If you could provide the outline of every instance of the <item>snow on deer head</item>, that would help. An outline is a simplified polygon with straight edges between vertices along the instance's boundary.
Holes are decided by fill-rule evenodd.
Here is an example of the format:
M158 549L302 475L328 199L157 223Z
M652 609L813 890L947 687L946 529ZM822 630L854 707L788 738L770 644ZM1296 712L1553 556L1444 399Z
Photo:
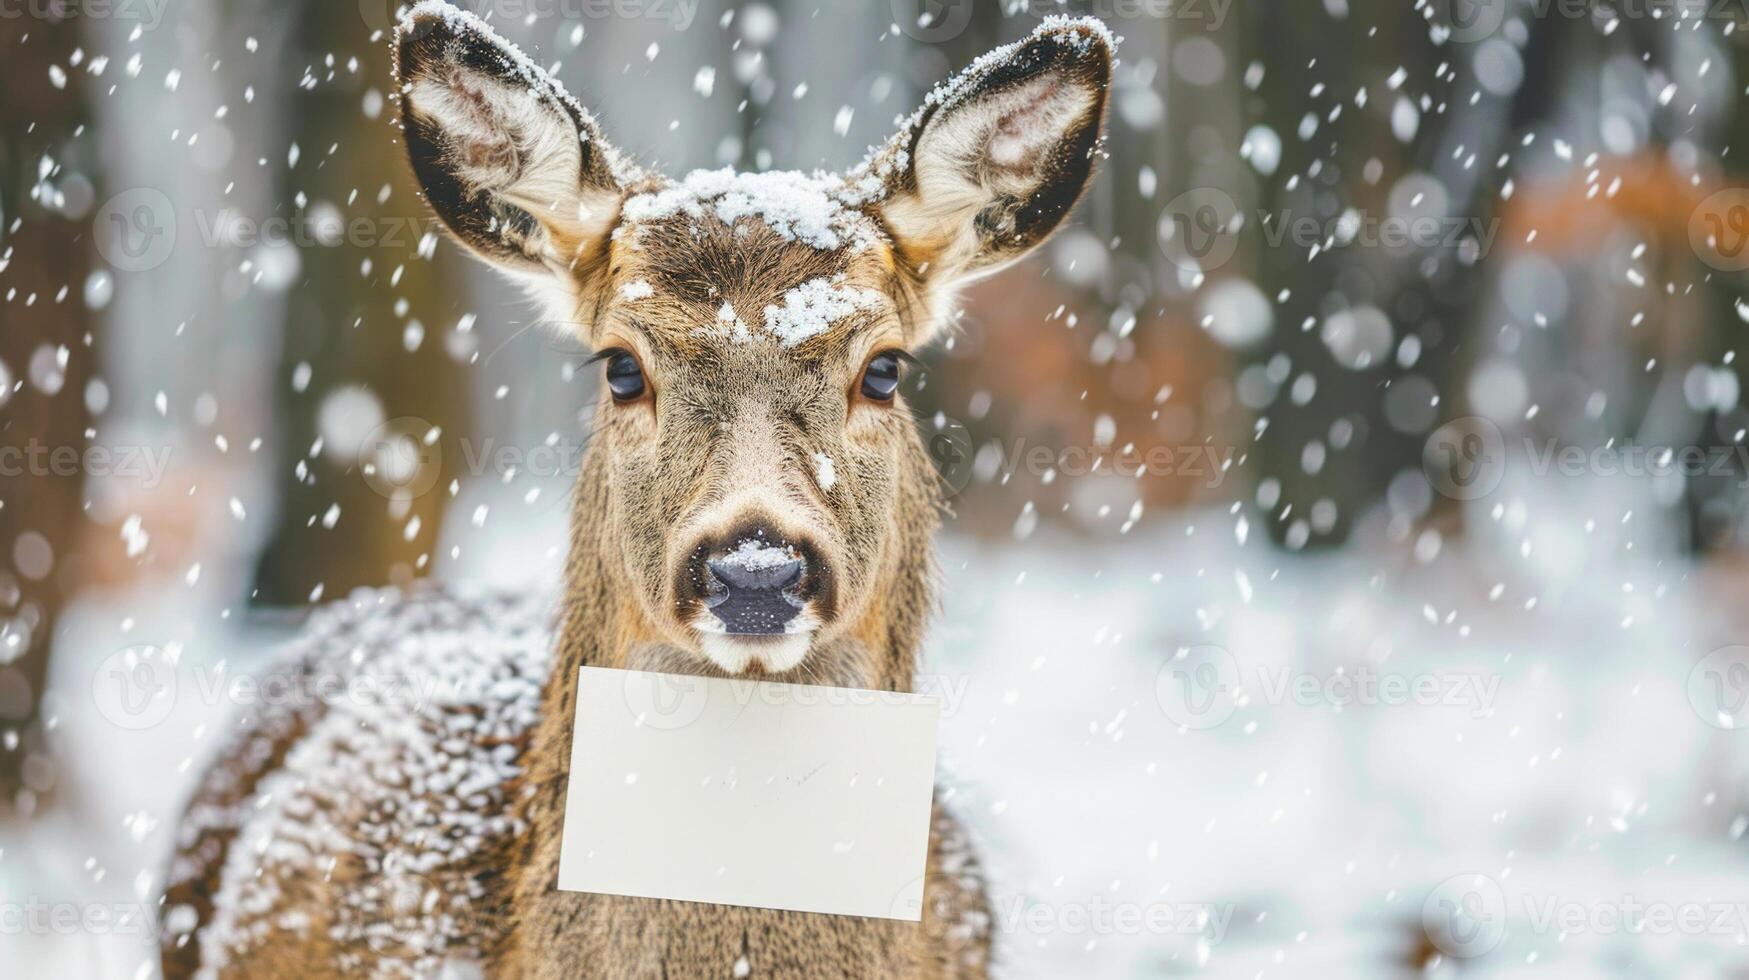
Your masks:
M634 632L731 673L791 671L814 651L886 649L896 577L926 579L938 486L897 385L912 355L938 333L956 287L1018 259L1047 238L1081 195L1099 147L1113 41L1097 20L1051 18L1024 40L992 52L940 88L864 164L844 175L699 171L677 181L640 171L606 143L596 121L553 80L482 22L444 3L427 1L407 11L396 38L405 143L428 200L455 236L483 259L537 287L605 364L606 381L576 507L602 568L642 621Z

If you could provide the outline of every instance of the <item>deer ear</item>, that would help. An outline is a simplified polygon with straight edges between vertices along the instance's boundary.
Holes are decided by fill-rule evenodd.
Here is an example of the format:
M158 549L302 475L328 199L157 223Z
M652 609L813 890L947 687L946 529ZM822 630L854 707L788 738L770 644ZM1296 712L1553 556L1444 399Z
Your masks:
M600 253L617 217L625 186L637 178L601 136L596 123L557 82L476 16L437 0L423 0L405 13L396 30L395 51L403 127L412 167L434 211L460 241L487 260L512 271L530 273L574 269Z
M956 77L930 93L922 107L854 179L867 180L870 174L885 187L877 210L903 258L928 281L949 282L994 271L1026 254L1048 238L1077 200L1088 181L1100 143L1115 40L1098 19L1052 17L1023 40L988 53Z

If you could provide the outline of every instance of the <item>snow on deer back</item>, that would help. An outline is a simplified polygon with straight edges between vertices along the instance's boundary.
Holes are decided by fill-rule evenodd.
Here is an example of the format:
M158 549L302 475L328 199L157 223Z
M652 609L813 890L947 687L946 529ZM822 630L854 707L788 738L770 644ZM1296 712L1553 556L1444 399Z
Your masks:
M520 829L509 800L536 719L552 643L550 599L497 597L469 598L429 588L415 593L362 591L316 615L303 638L259 678L265 717L244 716L238 736L206 776L182 824L164 914L166 941L198 957L205 974L243 967L267 937L298 936L314 949L368 948L375 952L371 968L380 975L428 975L447 959L468 961L479 955L481 903L491 898L464 869L479 866ZM333 900L318 910L299 910L299 895L314 881L324 882ZM333 962L353 972L367 966L339 951Z

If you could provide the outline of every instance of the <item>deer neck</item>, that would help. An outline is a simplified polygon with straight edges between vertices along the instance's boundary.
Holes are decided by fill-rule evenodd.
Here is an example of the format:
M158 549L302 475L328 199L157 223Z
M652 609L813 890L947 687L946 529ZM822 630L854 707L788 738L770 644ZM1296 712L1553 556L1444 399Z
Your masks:
M534 788L527 819L536 832L557 839L562 818L565 776L569 766L579 667L594 666L722 676L707 660L665 644L619 570L625 561L607 527L612 513L600 460L593 445L585 455L573 503L572 530L562 603L557 619L551 672L543 689L540 726L535 731L526 772ZM912 691L922 637L934 604L933 531L937 522L933 474L919 444L904 468L913 477L894 523L891 555L878 584L846 630L814 650L795 672L768 679L898 691Z

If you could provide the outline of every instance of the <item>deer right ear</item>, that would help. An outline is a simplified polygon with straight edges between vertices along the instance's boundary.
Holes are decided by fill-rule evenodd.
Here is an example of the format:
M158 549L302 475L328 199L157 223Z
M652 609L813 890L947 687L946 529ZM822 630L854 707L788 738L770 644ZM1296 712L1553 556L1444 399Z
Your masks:
M1023 40L989 53L929 95L923 106L867 165L866 175L885 185L877 207L903 258L929 283L951 284L1004 267L1044 242L1074 205L1090 177L1099 146L1115 40L1096 18L1049 18Z
M573 271L603 254L625 191L637 177L601 136L595 122L557 82L477 17L439 0L424 0L406 11L395 34L395 51L404 133L412 166L431 206L457 239L486 260L517 273Z

